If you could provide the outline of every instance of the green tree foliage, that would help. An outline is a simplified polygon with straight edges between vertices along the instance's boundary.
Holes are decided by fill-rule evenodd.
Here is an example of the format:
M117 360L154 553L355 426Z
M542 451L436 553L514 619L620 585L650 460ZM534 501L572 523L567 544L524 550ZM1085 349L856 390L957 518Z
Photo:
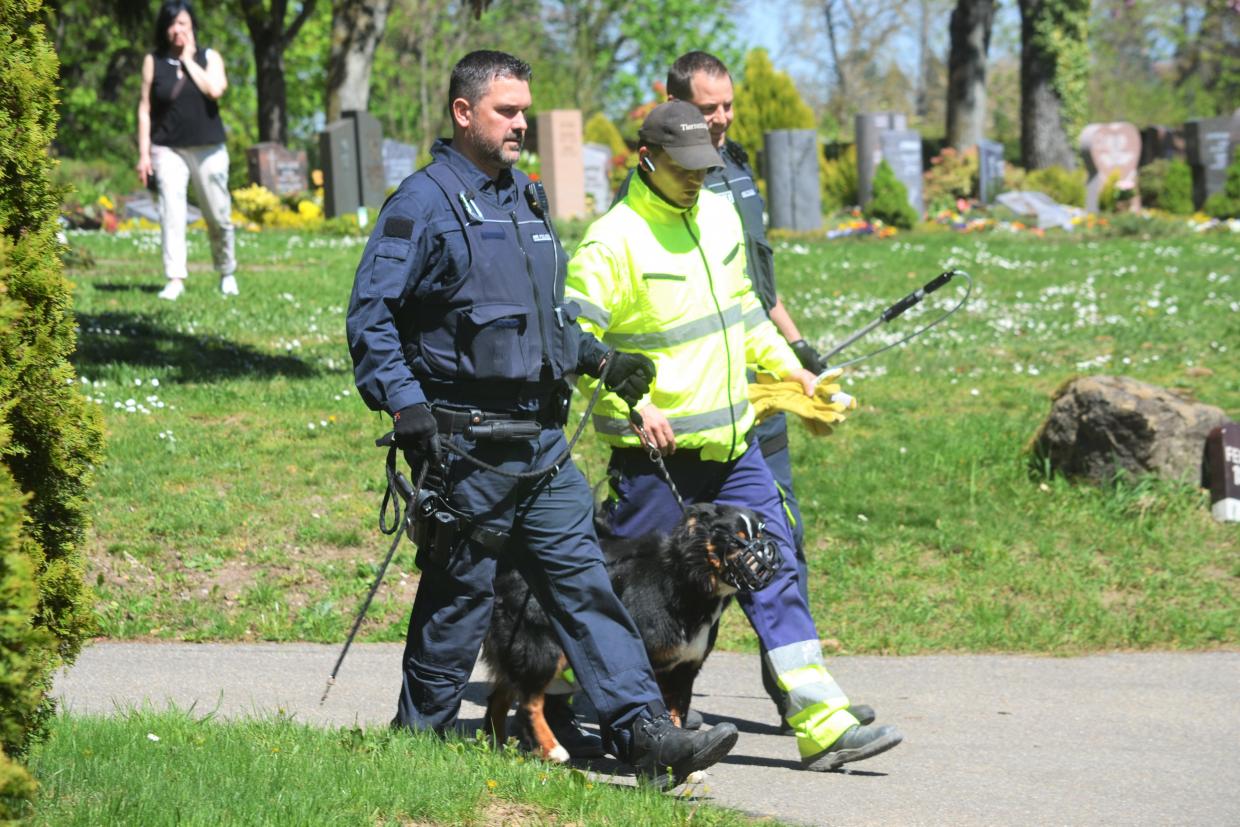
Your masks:
M904 229L911 229L919 217L916 210L909 204L907 188L896 176L889 163L882 160L876 170L873 182L873 196L864 210L865 218L872 220L880 220L886 224Z
M1029 171L1023 183L1023 189L1044 192L1060 204L1083 207L1085 203L1087 178L1084 170L1069 170L1061 167L1053 166Z
M822 202L824 211L829 212L854 205L859 202L859 191L856 152L856 146L851 144L837 159L825 160L822 172L823 190Z
M1156 208L1177 215L1189 215L1193 213L1191 168L1183 161L1176 159L1159 159L1139 169L1138 184L1143 207Z
M93 467L101 458L101 417L75 389L75 373L67 358L75 347L75 323L71 312L70 287L61 270L56 234L59 193L51 186L48 148L54 135L57 61L42 24L39 1L0 2L0 149L0 465L0 721L0 749L9 756L20 756L52 710L47 696L55 669L74 658L94 625L89 591L84 587L82 545L86 523L85 495ZM10 784L22 784L11 768L0 771ZM24 499L13 498L13 482Z
M1231 219L1240 218L1240 149L1238 149L1232 163L1228 166L1223 190L1209 197L1203 206L1203 210L1206 214L1218 219Z
M729 132L729 137L741 145L752 158L759 158L763 149L763 137L766 131L777 129L815 129L816 119L812 110L801 97L792 79L785 73L775 69L765 49L753 49L746 55L742 80L735 85L734 96L735 121Z

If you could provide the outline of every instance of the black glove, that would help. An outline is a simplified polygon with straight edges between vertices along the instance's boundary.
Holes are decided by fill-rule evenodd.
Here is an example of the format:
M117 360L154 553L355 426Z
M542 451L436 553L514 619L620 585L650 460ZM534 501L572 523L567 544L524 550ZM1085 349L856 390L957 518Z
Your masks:
M437 423L427 404L416 404L403 408L393 415L393 430L395 443L401 449L414 451L426 457L436 455L438 451L437 438Z
M607 388L615 393L632 408L649 390L651 384L655 377L655 367L653 362L643 354L616 351L610 355L610 364L604 368L605 378L604 382Z
M816 375L820 374L826 369L820 355L814 347L802 338L790 343L792 349L803 367Z

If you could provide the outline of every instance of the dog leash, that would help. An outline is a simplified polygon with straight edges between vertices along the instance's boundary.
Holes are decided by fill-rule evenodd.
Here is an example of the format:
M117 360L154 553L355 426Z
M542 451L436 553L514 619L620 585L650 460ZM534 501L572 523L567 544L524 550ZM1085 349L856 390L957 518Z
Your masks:
M638 433L641 439L649 448L649 457L658 469L663 479L667 484L673 494L682 514L687 511L683 499L674 482L667 468L660 451L649 436L644 428L643 418L630 406L629 420Z

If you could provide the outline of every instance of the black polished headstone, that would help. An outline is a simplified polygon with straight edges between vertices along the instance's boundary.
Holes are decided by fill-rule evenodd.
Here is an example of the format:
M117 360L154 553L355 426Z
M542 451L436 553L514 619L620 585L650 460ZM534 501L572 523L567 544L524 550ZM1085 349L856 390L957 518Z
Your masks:
M1223 117L1190 121L1185 124L1186 150L1187 160L1193 172L1193 194L1194 206L1199 209L1210 196L1222 190L1225 182L1227 168L1231 159L1231 118Z
M319 135L320 155L324 177L324 213L329 218L355 213L360 205L359 183L355 129L352 121L340 120L328 125Z
M386 193L383 159L383 145L382 127L378 119L364 111L349 110L342 112L342 119L353 122L355 126L355 138L358 155L357 164L359 179L360 204L377 209L382 206Z
M1240 424L1230 422L1212 430L1207 437L1203 467L1203 483L1211 492L1212 514L1219 522L1240 522Z
M1004 148L1002 143L983 139L978 146L979 175L978 196L983 204L992 204L996 196L1002 191L1005 166L1004 157Z
M822 227L821 192L818 161L819 149L816 130L770 130L764 134L764 154L767 178L767 201L770 228L798 231L815 231Z

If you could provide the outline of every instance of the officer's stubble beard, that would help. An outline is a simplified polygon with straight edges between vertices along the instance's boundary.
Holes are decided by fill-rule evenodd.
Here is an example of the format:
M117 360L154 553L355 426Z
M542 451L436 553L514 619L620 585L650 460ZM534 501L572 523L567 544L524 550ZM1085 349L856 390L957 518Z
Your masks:
M474 152L478 157L493 164L500 170L513 167L517 161L524 143L524 132L514 132L506 134L502 140L496 143L487 142L477 135L466 130L465 136ZM506 144L513 141L517 142L517 149L513 151L506 149Z

